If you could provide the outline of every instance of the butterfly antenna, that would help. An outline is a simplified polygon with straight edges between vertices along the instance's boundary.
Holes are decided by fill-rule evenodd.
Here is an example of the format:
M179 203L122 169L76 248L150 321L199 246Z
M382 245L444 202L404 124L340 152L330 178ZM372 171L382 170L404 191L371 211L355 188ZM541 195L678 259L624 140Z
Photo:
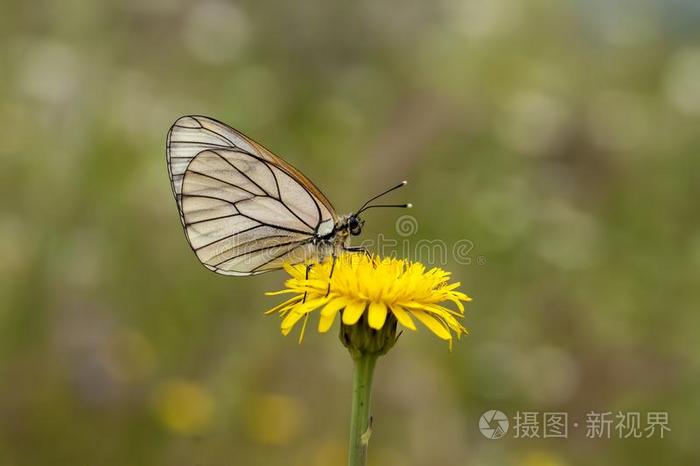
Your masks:
M406 185L408 181L404 180L399 184L373 197L366 202L357 210L356 215L370 208L379 207L400 207L409 208L413 206L410 204L388 205L368 205L373 201L389 193Z
M356 216L357 215L362 212L368 210L372 208L412 208L414 204L408 203L404 204L385 204L371 205L364 208L357 212Z

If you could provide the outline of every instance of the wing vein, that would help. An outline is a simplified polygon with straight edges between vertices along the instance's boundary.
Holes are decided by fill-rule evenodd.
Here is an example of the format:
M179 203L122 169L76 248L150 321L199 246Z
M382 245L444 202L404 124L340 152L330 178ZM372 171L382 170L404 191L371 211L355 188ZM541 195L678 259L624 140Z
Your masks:
M312 236L308 231L304 231L279 225L271 224L242 213L239 214L248 219L269 227L283 230L301 234L308 236ZM181 194L181 197L193 197L210 199L219 201L224 202L233 206L236 207L236 204L228 200L212 196L197 194Z
M281 257L290 253L296 249L309 243L305 242L304 242L303 243L295 245L294 247L289 248L284 252L281 254L279 254L252 269L251 272L254 272L258 270L262 267L266 265L267 265L273 261L278 259Z
M237 235L248 232L257 228L263 227L265 225L256 225L220 238L204 245L203 245L193 249L197 251L210 246L224 240L229 239ZM269 237L282 236L286 236L284 235L273 235ZM242 244L246 244L250 241L248 241ZM239 244L234 247L240 246Z
M229 258L214 265L214 267L218 267L222 264L246 255L279 247L297 244L298 243L304 243L308 242L308 238L303 240L299 240L282 243L271 246L268 246L244 252L240 254L235 255Z
M219 220L227 218L232 218L237 216L241 216L243 215L237 212L233 214L229 214L217 217L208 218L196 221L189 223L185 223L185 227L204 223L211 221Z
M270 193L228 160L216 150L211 151L216 154L232 167L245 177L259 189L269 197L275 199ZM281 204L293 215L301 222L314 231L318 228L318 223L315 228L303 219L284 202L279 198ZM316 207L319 211L319 224L321 218L320 209L313 197L306 189L302 187L316 205ZM269 161L258 159L264 165L269 169L268 165ZM249 154L246 151L245 154Z
M217 181L240 190L244 191L252 196L256 197L260 196L257 194L237 185L226 181L211 175L190 169L186 170L191 173L195 174ZM242 201L252 199L250 198L245 198L235 202L240 202ZM265 197L264 195L259 197Z

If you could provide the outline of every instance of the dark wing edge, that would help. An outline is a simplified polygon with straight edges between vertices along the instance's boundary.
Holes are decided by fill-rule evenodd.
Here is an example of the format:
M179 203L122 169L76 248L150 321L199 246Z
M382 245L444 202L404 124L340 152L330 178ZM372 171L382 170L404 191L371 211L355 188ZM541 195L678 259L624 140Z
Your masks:
M322 203L329 212L334 224L338 222L338 214L331 202L315 184L300 171L265 147L234 128L216 119L201 115L187 115L179 118L171 125L166 138L166 160L172 191L181 213L181 206L179 196L176 189L176 177L180 175L173 173L171 157L172 134L176 128L180 127L190 129L202 129L216 135L225 144L229 144L229 148L221 144L206 143L198 142L203 146L202 151L209 149L235 148L250 153L250 155L259 157L271 163L301 184L314 198ZM233 141L226 135L212 129L206 123L212 123L219 126L225 131L229 131L239 138L253 150L251 151ZM200 126L194 126L182 123L190 123L192 119Z
M305 223L309 230L305 231L295 229L291 227L268 223L258 218L248 218L259 227L271 228L273 234L251 240L246 243L233 245L217 254L222 255L239 247L251 245L252 249L233 255L218 263L210 263L214 256L207 259L200 256L200 250L220 242L241 235L249 230L238 231L207 244L195 244L190 229L193 225L216 221L242 215L235 202L253 201L256 197L270 198L286 208L291 214L296 215L282 200L277 179L273 170L268 171L277 186L279 198L271 197L263 185L255 185L260 194L248 191L248 197L231 202L234 189L242 191L246 189L221 179L210 177L200 165L204 165L207 157L214 159L214 154L223 160L228 160L221 153L225 153L231 157L246 158L256 161L263 165L275 165L270 162L243 151L233 149L211 150L207 149L200 152L190 161L183 175L179 205L184 233L189 245L199 260L207 269L223 275L240 276L256 275L281 268L284 262L298 263L307 259L315 253L315 246L311 243L313 236L313 227ZM233 214L209 217L205 214L203 219L189 222L187 217L192 217L193 213L187 205L186 198L204 198L209 202L228 204ZM248 260L254 261L266 254L270 255L263 262L250 269L227 268L223 265L240 258L248 256ZM204 187L215 191L206 195L188 193L190 183L196 183L196 179L200 179L199 189L202 190L201 177L213 185ZM279 237L279 242L256 248L256 243L262 243L274 236ZM229 162L231 173L236 169L241 176L246 175ZM213 207L200 209L200 215L205 211L217 210ZM315 199L307 192L309 199L315 203ZM242 266L245 262L238 264L234 262L233 267ZM248 181L254 184L256 180L246 177ZM279 169L295 182L298 181ZM324 220L319 214L319 224ZM297 216L298 221L304 223L302 219ZM293 220L292 215L288 215L289 219Z

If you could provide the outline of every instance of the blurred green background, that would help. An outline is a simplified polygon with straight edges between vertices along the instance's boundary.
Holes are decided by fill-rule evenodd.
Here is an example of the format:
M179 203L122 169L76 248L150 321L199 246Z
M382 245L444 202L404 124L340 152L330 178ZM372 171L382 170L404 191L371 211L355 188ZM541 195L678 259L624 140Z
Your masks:
M470 240L472 263L451 259L444 265L473 297L465 320L472 333L451 352L424 329L407 335L378 365L370 465L541 465L700 464L700 352L698 348L700 247L700 4L695 0L501 0L240 2L165 0L4 2L0 14L0 466L49 465L343 465L348 425L351 361L334 334L308 333L303 345L279 335L279 320L261 314L280 300L262 295L283 285L283 272L247 278L219 277L200 266L183 237L163 158L166 130L179 115L210 115L244 131L296 165L321 187L341 212L349 212L373 193L405 178L411 183L392 199L412 201L419 230L407 239ZM489 409L570 413L569 439L485 439L478 430L479 415ZM662 439L587 439L584 415L591 411L668 411L670 432ZM368 212L364 238L403 238L394 229L400 210Z

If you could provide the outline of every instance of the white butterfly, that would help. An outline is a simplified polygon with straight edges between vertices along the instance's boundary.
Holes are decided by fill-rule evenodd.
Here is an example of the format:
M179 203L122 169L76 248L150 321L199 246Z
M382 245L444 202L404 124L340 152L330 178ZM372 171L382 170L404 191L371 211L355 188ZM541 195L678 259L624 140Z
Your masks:
M198 258L208 269L227 275L252 275L281 268L284 263L298 263L310 260L321 260L329 256L335 257L341 250L351 250L348 237L360 234L364 223L359 216L362 211L374 207L411 207L411 205L368 205L375 199L404 185L405 181L368 201L354 213L343 216L338 215L330 202L317 187L300 172L267 149L226 124L204 116L183 116L174 123L167 136L166 155L169 176L187 239Z

